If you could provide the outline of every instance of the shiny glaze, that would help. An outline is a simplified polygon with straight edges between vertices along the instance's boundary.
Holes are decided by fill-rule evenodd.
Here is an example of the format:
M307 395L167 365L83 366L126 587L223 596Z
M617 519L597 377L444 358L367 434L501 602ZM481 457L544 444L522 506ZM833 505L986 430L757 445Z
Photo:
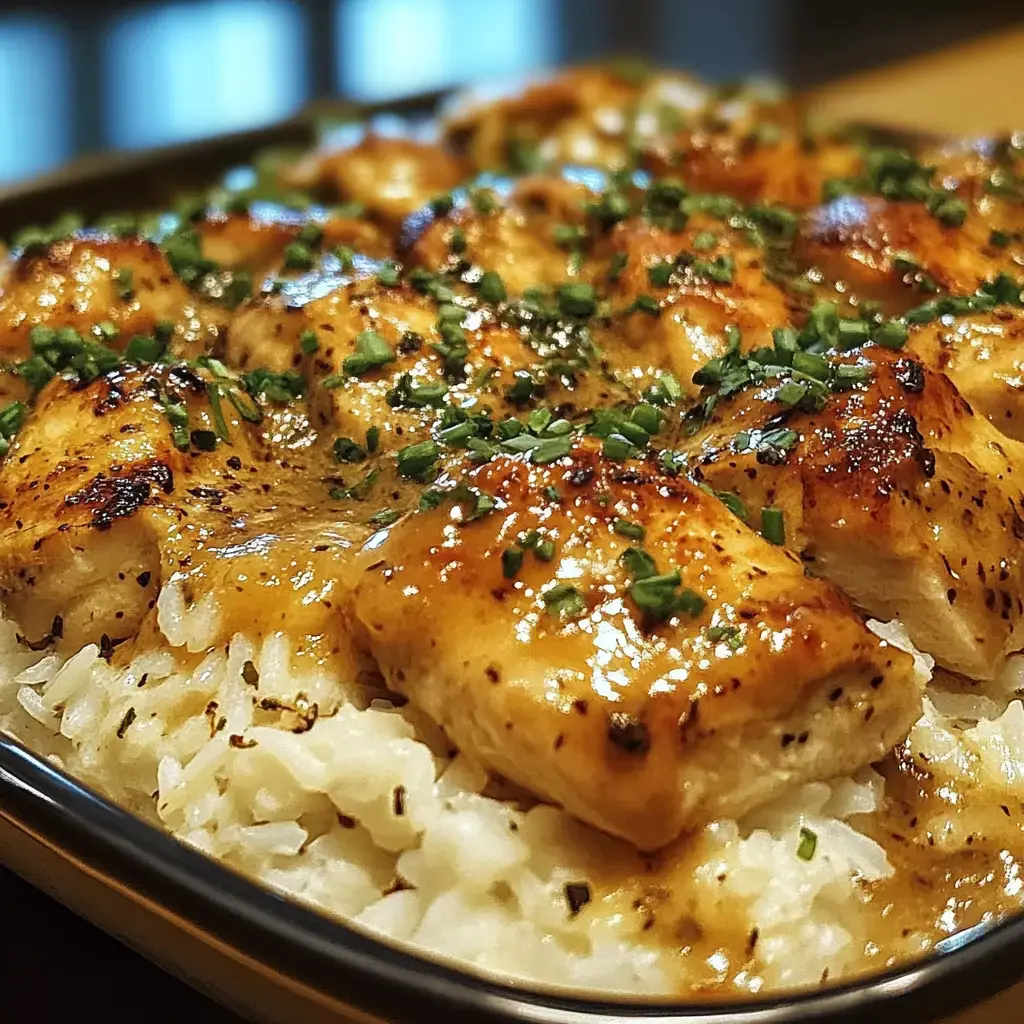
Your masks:
M877 369L873 385L838 396L820 413L785 413L748 391L720 405L704 430L691 439L696 475L716 489L739 493L757 527L760 509L768 504L785 509L788 543L813 571L840 584L858 604L880 619L901 618L916 644L950 668L978 678L994 677L1007 653L1019 649L1024 605L1020 471L1024 450L974 414L945 376L927 371L913 359L873 347L863 351ZM733 442L737 428L756 431L775 426L798 432L797 453L781 465L764 464L755 451L735 452Z
M823 758L850 766L878 756L916 715L917 691L908 657L878 645L835 592L805 576L798 560L747 530L719 501L686 482L638 466L609 464L591 444L551 467L530 467L511 457L470 472L464 482L495 498L499 511L467 524L447 506L401 522L369 545L367 566L353 601L370 649L390 685L420 704L455 740L500 772L595 824L651 850L674 838L682 827L718 814L738 814L816 768ZM683 586L706 596L707 606L699 615L678 614L656 627L630 602L620 558L632 543L612 530L617 517L647 527L646 549L663 572L679 566ZM521 571L511 580L502 574L501 552L532 529L557 542L557 553L550 563L527 554ZM569 622L546 608L543 594L558 582L576 588L587 609ZM829 745L851 720L857 722L856 744ZM554 503L542 492L555 485L564 496ZM714 629L732 629L733 643L717 638ZM771 764L770 773L748 770L755 763Z
M210 349L227 321L226 312L191 295L177 278L158 247L150 241L98 235L56 242L42 254L26 254L15 263L0 295L0 352L5 360L17 360L29 356L28 334L34 325L73 327L85 335L92 335L95 324L104 321L114 323L124 344L134 335L151 335L156 323L166 320L174 324L174 348L186 357ZM131 294L122 296L116 276L123 272L131 273Z
M582 68L495 102L448 112L441 144L361 132L342 152L319 151L281 172L286 186L313 186L322 205L293 209L260 199L238 214L215 204L186 225L221 271L252 274L255 294L232 309L184 285L154 241L83 232L0 264L0 400L31 403L0 472L0 590L27 643L70 650L92 640L113 660L158 640L156 599L172 581L187 613L220 606L190 656L243 631L258 637L285 630L302 656L406 698L522 801L555 801L606 835L578 823L593 913L616 913L637 935L679 955L681 987L709 998L757 988L757 938L739 929L728 908L693 894L705 821L750 810L789 786L877 765L889 781L885 810L856 823L884 846L897 875L863 889L861 970L884 967L1019 904L1020 801L989 807L970 770L952 782L904 739L921 710L921 682L906 656L868 632L862 617L900 615L919 644L956 673L938 684L984 694L1021 637L1022 599L1019 309L1007 305L912 326L902 353L867 345L840 358L872 369L868 379L808 413L779 405L773 381L724 396L698 420L692 411L715 390L692 378L710 359L770 347L775 327L803 327L815 301L854 317L875 299L892 316L933 297L924 282L961 294L1022 265L1021 204L989 187L992 174L1022 167L1006 147L962 146L920 156L968 207L962 226L938 223L922 204L860 192L823 203L825 182L862 174L864 157L850 139L807 135L797 110L770 97L716 95L684 77ZM595 410L634 406L670 371L679 387L648 450L613 458L583 430L548 464L504 452L477 466L464 448L439 446L436 479L403 477L397 452L437 436L439 415L456 407L491 430L542 409L583 429ZM109 320L115 350L171 321L170 365L125 365L84 383L59 375L36 395L11 366L29 356L32 325L69 326L91 338ZM165 406L169 397L186 407L190 430L216 431L210 387L243 388L242 373L298 373L304 389L292 402L254 398L255 421L221 400L227 440L175 447ZM637 545L707 601L701 610L653 622L633 601L622 552ZM645 215L643 176L626 181L606 171L632 165L701 192L725 192L740 202L717 212L698 206L674 224ZM736 449L737 434L784 426L798 438L780 465ZM751 230L744 207L776 203L792 208L792 229L766 241ZM444 365L440 305L463 309L464 373ZM395 357L356 376L344 370L362 331L378 333ZM712 280L684 264L659 285L649 267L678 255L732 262L728 280ZM526 549L519 571L506 576L501 556L533 529L555 544L548 561ZM565 620L545 609L544 594L559 581L578 589L583 606ZM447 385L442 408L396 403L402 383ZM558 289L567 284L594 288L593 316L558 312ZM285 252L311 224L321 231L309 268L290 266ZM613 184L630 203L623 216L604 222L596 207ZM784 544L761 538L763 506L784 512ZM339 437L363 448L375 428L375 448L344 462L331 454ZM499 272L507 298L480 298L482 272ZM443 275L451 294L441 303L412 271ZM531 175L494 177L528 152ZM641 540L615 532L618 518L646 531ZM708 490L740 498L742 518ZM120 270L132 270L132 295L117 287ZM509 394L528 372L533 394ZM543 169L567 161L601 168ZM495 507L474 518L481 494Z

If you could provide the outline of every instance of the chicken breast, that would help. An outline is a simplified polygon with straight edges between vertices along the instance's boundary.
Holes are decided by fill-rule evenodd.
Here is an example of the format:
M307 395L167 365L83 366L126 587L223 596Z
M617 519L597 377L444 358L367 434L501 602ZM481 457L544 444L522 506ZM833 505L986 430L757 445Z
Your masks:
M625 61L603 66L578 67L535 80L495 97L492 89L477 95L471 89L449 102L443 116L446 141L459 152L464 152L477 170L511 169L520 173L569 164L619 169L632 166L638 153L653 152L666 156L683 127L714 125L743 136L760 116L792 118L791 107L774 91L750 87L719 92L683 73L650 69L637 62Z
M765 530L764 508L784 522L784 544L799 553L808 569L841 587L863 609L878 619L900 618L915 644L949 669L979 679L993 679L1006 657L1024 643L1024 523L1021 519L1024 450L975 413L945 375L925 369L916 359L872 346L863 351L864 364L870 363L870 381L829 398L820 412L802 412L777 401L775 387L749 388L717 405L708 423L686 442L693 477L720 493L735 496L746 520L756 529Z
M341 648L330 600L340 573L337 563L352 546L344 513L325 513L332 505L326 484L310 486L326 463L302 455L309 442L304 417L274 417L228 380L182 366L116 370L84 386L58 377L42 391L9 452L0 481L0 594L25 636L35 643L59 640L71 651L89 642L115 643L156 627L152 614L159 592L171 582L178 583L175 610L163 629L184 629L185 612L215 594L221 619L196 628L199 648L237 630L277 629L287 619L294 636L319 636L322 646ZM355 540L368 534L365 527L352 527ZM273 497L266 476L274 474Z
M790 320L790 303L782 291L765 276L767 253L745 237L744 230L731 227L723 218L694 212L680 231L658 225L649 218L633 217L616 225L604 241L610 254L607 263L622 267L612 282L603 284L611 307L620 314L606 329L598 328L596 338L609 363L621 376L651 383L666 369L674 374L683 390L694 395L693 375L711 358L722 355L732 344L732 332L738 332L743 351L771 343L773 328ZM729 212L739 212L734 203Z
M42 253L33 250L20 256L0 291L0 355L9 360L26 359L32 351L30 336L33 327L71 328L84 338L91 338L120 349L126 347L134 336L152 336L165 323L171 351L197 355L214 345L229 316L226 309L193 295L175 274L156 243L136 238L127 239L88 234L52 243Z
M421 211L407 223L403 241L408 245L408 261L436 273L465 263L499 276L506 294L518 297L530 289L567 281L579 275L577 253L587 238L585 208L596 195L586 186L556 177L537 177L521 180L513 189L506 180L491 187L485 182L466 194L456 195L454 209L441 216L433 216L430 210Z
M931 299L937 291L969 296L998 272L1019 270L1008 251L990 244L991 230L985 217L972 213L960 225L943 223L922 202L891 202L879 197L844 195L808 214L795 247L795 257L802 266L812 267L831 281L842 282L848 298L879 301L890 315L902 313Z
M642 464L606 461L589 442L555 463L531 466L519 458L502 458L464 475L437 508L406 518L369 542L353 595L353 612L365 631L365 642L391 688L405 695L443 727L454 743L496 771L598 827L651 850L717 815L735 816L797 781L843 774L882 755L919 714L921 687L910 658L870 635L837 591L805 575L798 558L762 540L714 499L681 479L671 479Z
M790 124L792 116L779 118L782 123L759 122L746 132L731 126L714 125L696 130L690 129L644 147L640 157L642 165L657 174L679 176L693 191L728 195L747 203L781 204L796 210L806 210L820 203L825 183L832 179L849 177L859 168L860 158L856 147L838 140L823 138L810 141Z
M974 410L987 418L997 430L1011 438L1024 441L1024 315L1017 309L1003 308L987 313L976 313L946 320L940 318L911 332L908 346L922 362L947 374Z
M229 213L216 209L208 210L195 226L204 255L222 267L247 269L259 282L274 269L285 274L291 269L304 269L307 260L320 251L344 247L382 260L392 254L391 242L380 229L359 219L334 216L322 208L298 212L270 202L252 202L244 213Z
M437 196L450 192L471 175L470 167L458 156L436 145L410 138L387 136L367 132L349 146L315 152L284 172L285 182L300 186L320 185L330 187L341 200L359 203L376 219L393 230L397 229L405 218Z

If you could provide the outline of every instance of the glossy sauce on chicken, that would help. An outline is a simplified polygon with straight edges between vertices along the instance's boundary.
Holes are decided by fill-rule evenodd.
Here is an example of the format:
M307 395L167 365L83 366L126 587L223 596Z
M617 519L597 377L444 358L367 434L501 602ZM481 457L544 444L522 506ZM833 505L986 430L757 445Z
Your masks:
M157 640L156 605L171 582L184 605L213 613L194 655L234 635L288 632L300 653L413 707L523 799L555 802L597 829L587 897L619 908L645 938L709 964L701 992L728 996L756 950L758 935L699 932L682 893L701 825L752 811L790 788L878 765L888 781L887 809L858 824L887 850L895 877L862 887L870 925L862 969L878 969L1019 905L1020 803L979 811L968 767L957 783L933 774L912 743L925 683L911 656L869 631L864 620L897 618L955 691L994 693L1024 629L1023 410L1016 344L1024 298L1024 139L916 153L808 131L796 110L770 96L712 94L683 77L584 69L492 104L449 111L436 144L367 134L345 150L312 153L234 193L221 189L163 216L117 216L85 229L67 222L23 232L0 276L0 447L0 593L30 646L72 649L96 641L110 659ZM934 837L967 813L981 825L956 849Z

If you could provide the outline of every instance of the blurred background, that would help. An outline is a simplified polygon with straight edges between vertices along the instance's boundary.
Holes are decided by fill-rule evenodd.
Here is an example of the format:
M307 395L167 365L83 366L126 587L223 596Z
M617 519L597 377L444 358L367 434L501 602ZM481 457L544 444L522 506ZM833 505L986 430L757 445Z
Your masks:
M0 183L34 176L87 151L166 144L286 118L311 100L337 94L369 101L486 78L507 78L563 62L627 53L689 68L715 81L750 75L770 76L806 89L984 36L1003 42L1011 71L998 70L982 55L967 77L991 76L1004 102L1024 100L1024 36L1013 31L1024 19L1022 0L911 0L846 4L806 0L325 0L64 0L27 0L15 4L0 2ZM964 99L960 84L935 71L934 107Z

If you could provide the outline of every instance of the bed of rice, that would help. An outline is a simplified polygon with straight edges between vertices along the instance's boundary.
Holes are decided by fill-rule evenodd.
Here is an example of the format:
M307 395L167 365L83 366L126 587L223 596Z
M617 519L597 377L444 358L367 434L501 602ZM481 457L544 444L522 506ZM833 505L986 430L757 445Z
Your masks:
M450 759L407 711L378 702L368 705L347 681L293 666L288 639L276 634L256 644L241 635L207 653L216 625L216 607L209 601L187 611L173 586L164 589L157 609L166 647L137 654L127 669L114 668L90 645L65 660L49 652L32 653L17 642L13 624L0 619L0 726L118 803L161 825L180 840L281 892L426 954L450 957L481 971L580 990L646 994L678 992L687 982L687 959L646 942L637 917L597 898L574 914L567 904L565 885L585 881L584 852L613 842L549 806L528 809L484 795L487 774L461 756ZM833 979L863 966L865 946L864 882L885 878L893 871L882 848L847 822L878 808L885 795L882 777L868 768L853 778L806 785L742 821L716 820L695 840L696 866L687 876L689 909L699 926L712 932L724 912L758 934L755 965L737 980L750 991ZM1024 706L1005 700L945 696L944 714L930 701L911 741L928 748L935 770L962 777L983 763L988 787L1024 795ZM818 835L816 854L809 862L797 855L802 826ZM898 628L875 626L896 645L909 646ZM914 934L907 939L907 953L927 943Z

